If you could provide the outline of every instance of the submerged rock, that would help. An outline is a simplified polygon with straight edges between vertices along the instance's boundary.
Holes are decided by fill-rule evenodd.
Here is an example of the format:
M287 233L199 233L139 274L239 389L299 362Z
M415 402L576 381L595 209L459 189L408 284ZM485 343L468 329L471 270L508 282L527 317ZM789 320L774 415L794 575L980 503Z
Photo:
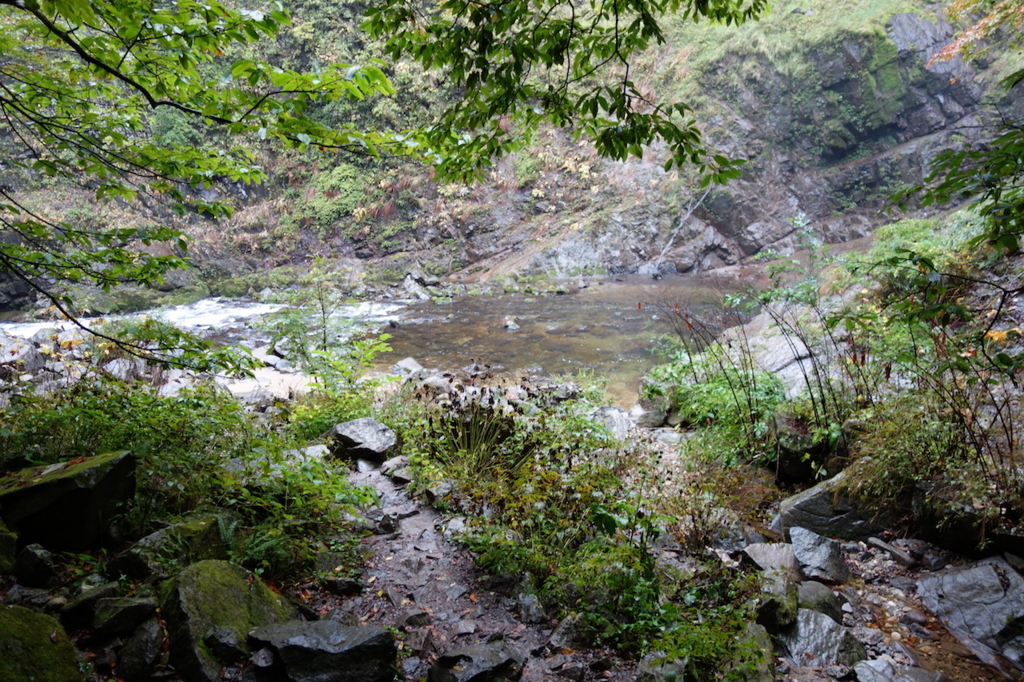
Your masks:
M190 682L215 682L219 680L221 664L204 640L209 631L219 627L232 627L242 641L251 629L299 617L297 612L287 600L271 591L259 578L242 568L224 561L208 560L193 564L182 571L172 582L166 597L162 603L162 612L166 622L171 645L171 662L179 673Z
M84 679L78 667L77 654L59 622L51 616L40 614L18 606L8 607L0 606L0 680L14 682L31 680L35 682L74 682Z
M311 622L292 621L258 628L249 633L249 638L255 647L266 647L274 652L288 680L292 682L388 682L394 679L397 654L397 647L393 634L380 626L346 626L336 621L326 620Z
M119 452L23 470L0 480L0 516L18 535L22 542L38 543L52 550L79 551L99 545L113 518L122 512L121 506L132 498L135 490L135 457L127 452Z

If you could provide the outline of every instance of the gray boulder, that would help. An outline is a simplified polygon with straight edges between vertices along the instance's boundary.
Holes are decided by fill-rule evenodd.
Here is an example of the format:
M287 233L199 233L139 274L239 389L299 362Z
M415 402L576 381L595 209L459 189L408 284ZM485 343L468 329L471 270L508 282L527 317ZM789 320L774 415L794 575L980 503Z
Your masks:
M628 436L630 431L633 427L633 423L625 410L619 407L611 406L601 406L594 409L591 413L593 419L603 425L614 438L619 441L624 441Z
M918 580L918 591L922 604L939 618L943 625L981 660L1006 672L1011 668L1024 669L1024 635L1020 634L1024 625L1024 580L1003 557L993 557L973 564L922 577Z
M850 576L850 571L842 556L840 542L824 537L804 528L795 527L790 529L790 535L794 553L800 565L801 570L805 577L836 583L846 582Z
M397 649L393 634L380 626L346 626L336 621L325 620L312 622L291 621L257 628L249 633L249 639L255 648L270 647L283 667L287 680L294 682L387 682L394 680Z
M798 586L798 600L799 608L817 611L826 615L842 625L842 607L839 599L830 588L822 583L814 581L808 581Z
M135 457L127 452L117 452L84 459L27 469L0 479L0 516L7 525L18 534L22 542L38 543L52 550L78 551L97 546L106 532L112 519L122 511L122 505L133 498L135 487Z
M115 581L99 585L83 590L77 597L65 605L60 612L59 617L64 626L70 629L89 626L93 624L96 604L102 599L116 597L121 591L121 584Z
M106 635L129 635L140 625L149 619L154 613L156 609L156 602L151 599L142 599L120 598L100 598L96 603L94 611L94 627L98 633Z
M118 654L118 663L117 672L118 676L128 682L140 682L150 679L163 653L163 642L166 634L156 618L151 618L137 628Z
M44 588L48 586L52 578L56 575L56 571L52 554L39 544L31 544L23 548L17 555L13 568L13 572L19 583L26 586Z
M118 555L112 563L112 570L132 578L143 579L153 574L162 575L166 573L166 566L170 563L181 565L208 559L227 559L229 550L221 530L222 523L230 526L237 521L233 516L222 513L196 513L185 517L174 523L141 539L128 549Z
M0 605L0 680L15 682L27 681L42 682L74 682L83 680L83 673L79 670L77 654L60 623L51 616L34 612L19 606L8 607Z
M793 623L796 619L798 611L798 591L796 583L790 579L785 573L777 569L762 571L761 586L761 593L758 600L756 622L772 633L776 633Z
M222 665L205 641L206 635L217 627L232 627L242 641L252 629L297 618L298 614L287 600L271 591L259 578L242 568L224 561L208 560L190 565L173 580L161 606L171 644L171 662L182 677L192 682L218 682Z
M782 534L795 527L805 528L821 535L851 539L867 538L886 528L885 518L869 513L856 504L845 491L845 487L856 473L854 466L782 502L779 515L771 529Z
M335 425L327 435L333 438L332 455L353 459L361 459L380 464L387 460L390 452L397 442L397 435L385 425L371 418L362 418Z
M522 673L524 657L502 640L473 645L452 650L442 655L430 669L428 676L429 682L497 682L501 680L516 680Z
M799 579L799 564L791 544L783 543L755 543L744 548L743 553L760 568L765 571L776 570L795 580Z
M828 665L837 665L851 667L868 657L864 647L849 631L824 614L806 609L799 609L796 624L778 634L777 643L782 655L788 658L795 665L822 668Z

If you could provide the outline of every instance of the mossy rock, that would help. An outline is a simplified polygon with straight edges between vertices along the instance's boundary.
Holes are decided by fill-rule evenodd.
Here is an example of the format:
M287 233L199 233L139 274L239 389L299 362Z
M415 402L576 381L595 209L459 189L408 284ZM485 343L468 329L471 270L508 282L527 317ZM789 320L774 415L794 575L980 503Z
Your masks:
M16 556L18 536L10 530L1 520L0 522L0 575L7 575L12 572Z
M162 612L166 622L171 645L171 663L183 678L193 682L215 682L220 679L219 672L222 666L204 641L205 636L216 628L232 628L238 635L238 640L244 642L249 632L256 628L297 618L298 612L285 598L273 592L255 575L238 566L225 561L209 560L195 563L183 570L170 584L162 604Z
M59 622L51 616L39 614L19 606L9 607L0 606L0 680L7 682L73 682L83 680L83 674L78 668L76 652Z
M192 514L169 526L144 537L134 545L117 556L113 564L116 571L133 578L142 579L154 574L165 574L167 566L174 565L179 567L198 561L212 559L227 559L229 549L222 536L221 523L231 526L237 523L236 517L226 512Z
M92 548L101 541L113 518L122 512L120 505L134 497L136 460L130 452L116 452L52 465L29 468L0 479L0 505L3 521L17 532L22 543L38 543L49 549L74 551Z

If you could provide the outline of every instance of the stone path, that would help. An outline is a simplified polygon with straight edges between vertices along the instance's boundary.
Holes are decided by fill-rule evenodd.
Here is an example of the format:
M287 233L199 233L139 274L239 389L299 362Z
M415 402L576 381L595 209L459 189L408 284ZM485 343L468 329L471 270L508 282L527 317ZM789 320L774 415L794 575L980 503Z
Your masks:
M368 585L361 595L344 603L341 608L362 622L396 627L404 633L401 669L408 680L424 679L432 662L452 648L502 639L525 658L522 681L533 682L552 680L634 680L634 664L618 658L610 649L553 650L549 643L556 622L546 620L534 624L521 622L516 600L498 591L498 582L479 575L472 553L449 541L452 533L462 522L457 518L446 523L433 509L413 501L386 476L376 469L353 474L353 484L370 486L379 492L382 504L374 519L379 530L388 531L365 539L364 544L372 554L362 579Z

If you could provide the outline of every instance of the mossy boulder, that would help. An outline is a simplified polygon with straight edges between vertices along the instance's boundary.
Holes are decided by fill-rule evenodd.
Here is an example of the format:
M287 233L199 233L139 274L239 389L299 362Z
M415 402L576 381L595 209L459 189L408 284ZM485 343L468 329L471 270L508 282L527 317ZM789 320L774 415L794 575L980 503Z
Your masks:
M228 549L221 532L221 525L233 526L237 518L225 512L191 514L172 524L143 538L115 558L113 569L117 572L136 579L142 579L154 574L164 574L168 565L174 564L181 566L197 561L213 559L228 559Z
M39 614L19 606L9 607L0 606L0 679L9 682L72 682L83 680L83 673L78 669L76 652L59 622L51 616Z
M190 565L169 583L165 597L162 601L162 612L166 622L171 646L171 663L183 678L192 682L215 682L220 679L219 672L222 664L204 641L208 633L218 628L232 628L238 635L238 640L244 642L248 633L256 628L297 618L299 614L286 599L270 590L257 576L238 566L225 561L207 560Z
M130 452L116 452L97 456L26 469L0 479L0 515L5 523L17 533L21 543L38 543L51 550L79 551L100 545L113 517L122 512L121 505L134 497L136 459Z
M18 535L9 530L5 524L0 520L0 575L6 575L11 573L13 569L16 557Z

